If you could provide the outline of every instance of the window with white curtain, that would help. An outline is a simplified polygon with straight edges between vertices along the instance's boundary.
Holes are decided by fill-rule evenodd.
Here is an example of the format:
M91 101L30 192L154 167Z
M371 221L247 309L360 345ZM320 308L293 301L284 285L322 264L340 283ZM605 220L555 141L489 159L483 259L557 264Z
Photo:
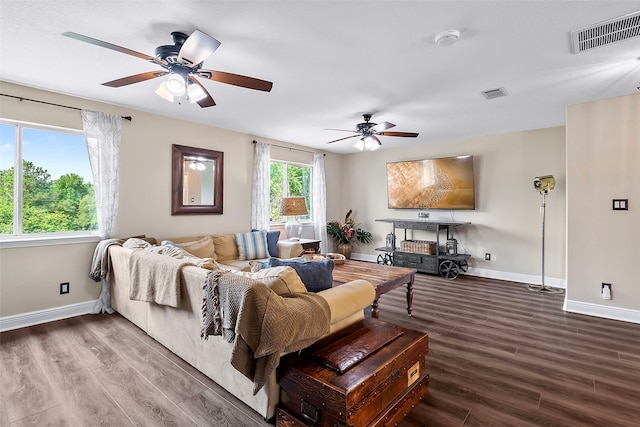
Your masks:
M283 197L304 197L307 207L308 215L298 217L300 221L310 220L312 216L311 194L312 188L311 184L313 167L309 165L283 161L272 160L270 166L270 220L273 222L283 222L287 220L280 215L280 206Z
M29 238L43 235L68 235L91 234L98 229L94 192L94 188L85 135L83 131L9 120L0 119L0 238L19 237Z

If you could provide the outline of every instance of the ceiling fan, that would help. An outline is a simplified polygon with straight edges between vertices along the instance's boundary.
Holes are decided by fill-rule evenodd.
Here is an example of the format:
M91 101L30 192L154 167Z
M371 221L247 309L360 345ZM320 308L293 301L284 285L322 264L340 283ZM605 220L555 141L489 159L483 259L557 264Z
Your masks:
M93 38L72 32L65 32L61 35L140 58L158 65L164 69L128 76L101 84L111 87L120 87L168 75L167 79L162 82L156 92L160 96L172 102L176 99L180 100L185 94L192 103L196 102L203 108L216 105L213 99L206 89L196 78L197 77L246 88L269 92L273 86L272 82L241 75L218 71L202 69L203 61L211 55L221 44L218 40L196 29L190 36L180 32L171 32L174 44L160 46L155 49L155 57Z
M328 129L329 130L352 132L357 134L349 136L331 141L327 143L333 143L355 137L361 137L356 143L354 146L360 150L377 150L382 144L377 136L415 137L419 135L419 133L387 131L386 130L397 125L387 122L385 122L378 124L370 122L372 114L363 114L364 122L356 125L356 130Z

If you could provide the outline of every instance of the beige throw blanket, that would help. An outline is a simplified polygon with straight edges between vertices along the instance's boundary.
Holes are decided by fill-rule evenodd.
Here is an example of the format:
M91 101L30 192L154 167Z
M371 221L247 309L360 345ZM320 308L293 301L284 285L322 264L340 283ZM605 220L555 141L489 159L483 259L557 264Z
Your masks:
M193 265L193 263L184 259L178 259L141 250L134 250L129 258L130 286L130 299L150 302L154 302L158 304L178 307L180 299L180 292L181 280L180 275L182 267L186 265Z
M232 366L254 382L254 395L260 390L279 363L281 353L297 351L308 346L329 332L331 312L327 301L315 293L295 293L279 296L262 282L227 271L213 271L208 274L204 285L202 313L203 321L201 335L205 340L209 335L222 335L226 341L234 343L231 358Z

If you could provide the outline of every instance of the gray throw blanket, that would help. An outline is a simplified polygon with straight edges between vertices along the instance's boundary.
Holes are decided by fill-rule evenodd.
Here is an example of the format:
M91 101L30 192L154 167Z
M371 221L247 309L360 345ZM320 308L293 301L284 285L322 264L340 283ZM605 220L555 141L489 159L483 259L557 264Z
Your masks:
M228 342L233 342L231 365L254 383L253 395L261 389L279 363L281 353L297 351L308 346L329 332L331 315L330 308L325 299L314 293L293 293L280 296L263 283L228 271L217 270L208 273L203 289L202 324L201 336L205 339L210 335L220 335Z
M100 282L102 279L109 278L110 268L110 261L108 248L112 245L122 245L125 241L122 239L111 238L113 239L105 239L100 241L95 248L90 271L90 278L96 282Z
M95 249L89 274L90 278L96 282L102 281L101 293L92 311L93 314L107 313L111 314L115 312L111 306L110 285L109 275L110 273L110 266L109 247L112 245L123 245L124 239L104 239L98 243Z

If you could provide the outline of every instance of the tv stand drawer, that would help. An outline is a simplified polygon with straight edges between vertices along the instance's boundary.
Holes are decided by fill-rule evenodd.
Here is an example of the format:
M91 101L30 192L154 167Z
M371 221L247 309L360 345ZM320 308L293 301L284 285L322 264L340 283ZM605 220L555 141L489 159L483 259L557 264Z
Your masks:
M394 225L398 228L423 230L432 231L437 231L438 225L433 223L425 222L427 221L421 222L410 222L398 222Z
M414 268L421 272L433 273L437 273L438 269L438 256L406 252L394 252L393 264L396 266Z

